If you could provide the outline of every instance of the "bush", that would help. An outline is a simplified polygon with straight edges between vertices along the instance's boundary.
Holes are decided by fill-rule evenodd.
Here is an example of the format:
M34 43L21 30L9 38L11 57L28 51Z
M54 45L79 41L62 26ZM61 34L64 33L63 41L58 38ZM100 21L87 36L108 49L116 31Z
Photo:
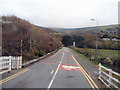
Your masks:
M113 63L113 62L109 57L105 59L104 62L104 63L108 65L112 65Z

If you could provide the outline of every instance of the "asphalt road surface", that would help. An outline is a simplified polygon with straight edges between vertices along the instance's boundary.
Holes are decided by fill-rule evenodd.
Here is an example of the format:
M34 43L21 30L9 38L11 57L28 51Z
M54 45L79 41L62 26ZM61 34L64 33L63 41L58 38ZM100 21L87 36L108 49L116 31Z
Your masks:
M63 48L53 55L42 60L26 68L20 70L16 73L11 75L6 76L4 73L3 78L0 82L0 85L2 85L2 88L49 88L47 89L52 88L89 88L93 89L98 88L98 86L95 82L90 76L84 69L84 68L76 59L72 53L74 53L69 48L63 47Z

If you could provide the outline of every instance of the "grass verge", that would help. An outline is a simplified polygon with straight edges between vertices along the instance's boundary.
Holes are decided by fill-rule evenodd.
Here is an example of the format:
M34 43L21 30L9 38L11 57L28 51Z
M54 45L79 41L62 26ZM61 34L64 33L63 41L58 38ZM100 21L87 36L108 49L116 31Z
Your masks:
M93 61L91 62L88 57L87 57L83 54L80 53L72 48L69 49L71 49L80 56L84 59L86 60L93 65L98 68L99 67L97 62L97 64L95 64L95 61Z

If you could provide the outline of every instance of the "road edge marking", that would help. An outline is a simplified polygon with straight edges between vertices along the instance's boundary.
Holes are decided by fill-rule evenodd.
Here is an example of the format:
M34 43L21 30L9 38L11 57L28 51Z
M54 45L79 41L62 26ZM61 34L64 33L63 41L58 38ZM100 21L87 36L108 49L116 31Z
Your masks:
M28 71L30 69L25 69L17 73L6 78L0 81L0 85L14 78L19 76L24 73Z
M89 83L90 83L90 85L92 85L93 86L94 85L95 87L94 88L96 87L99 90L97 85L95 83L91 78L86 72L73 55L72 56L77 65L81 68L82 72L85 75L85 77L87 77L86 79L88 80ZM87 79L88 77L90 80ZM91 80L91 82L90 81ZM94 84L92 85L92 84ZM92 84L91 84L92 83Z
M61 50L58 51L51 56L50 58L52 58L57 55L60 51Z

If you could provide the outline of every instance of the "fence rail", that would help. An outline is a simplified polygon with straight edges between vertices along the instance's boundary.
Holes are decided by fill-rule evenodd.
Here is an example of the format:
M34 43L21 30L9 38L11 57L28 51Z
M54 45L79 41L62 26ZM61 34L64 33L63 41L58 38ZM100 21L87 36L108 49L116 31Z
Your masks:
M7 57L0 57L0 74L7 72L11 70L11 56Z
M22 56L18 57L11 57L11 68L13 69L17 69L22 68Z
M22 56L17 57L11 56L4 56L0 57L0 74L10 71L11 69L15 69L22 68Z
M120 82L118 79L119 77L120 79L120 74L116 72L111 69L109 69L101 65L101 63L99 63L99 74L98 78L108 87L111 88L109 87L119 88ZM114 76L113 77L113 75L114 75ZM118 78L117 79L117 77L118 77Z

